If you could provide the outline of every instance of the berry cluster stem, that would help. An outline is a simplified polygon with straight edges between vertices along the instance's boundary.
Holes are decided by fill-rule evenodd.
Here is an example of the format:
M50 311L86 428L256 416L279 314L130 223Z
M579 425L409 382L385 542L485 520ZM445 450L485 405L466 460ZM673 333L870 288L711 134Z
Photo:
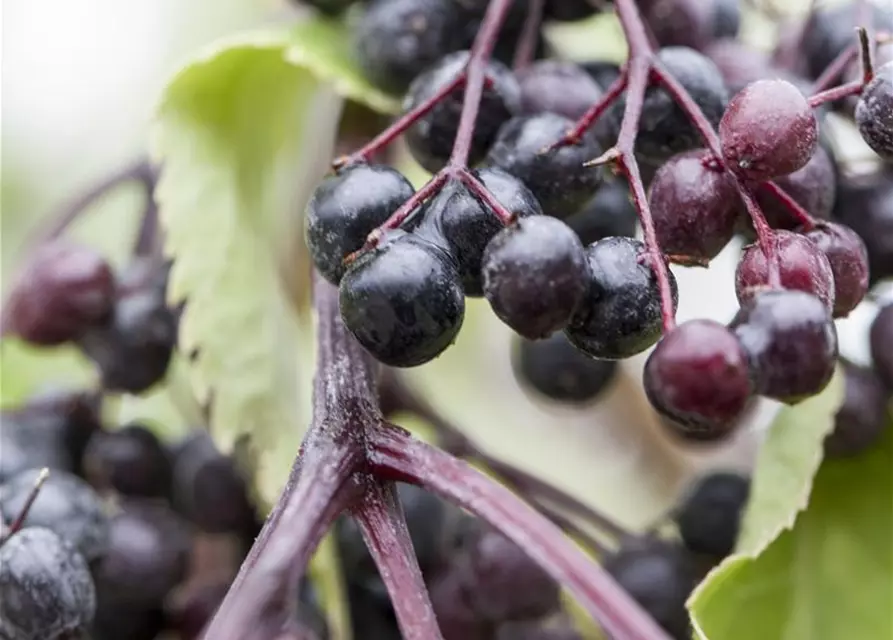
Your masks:
M50 470L44 466L39 473L30 491L27 496L24 504L13 521L0 537L0 547L4 543L14 534L21 529L27 517L30 510L38 496L42 487L50 475Z
M545 6L545 0L528 0L527 14L513 59L513 68L516 72L527 68L535 57Z

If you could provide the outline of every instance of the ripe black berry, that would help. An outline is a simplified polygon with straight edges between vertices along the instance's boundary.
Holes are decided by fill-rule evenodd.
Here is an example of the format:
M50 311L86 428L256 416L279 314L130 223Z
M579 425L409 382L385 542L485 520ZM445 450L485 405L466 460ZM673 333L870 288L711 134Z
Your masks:
M93 436L84 454L85 475L94 487L113 490L126 496L165 497L169 495L171 480L171 461L167 450L152 431L138 424L132 424L117 430L99 432Z
M396 230L385 236L378 246L359 257L350 267L342 280L340 288L340 308L345 325L362 345L380 361L391 366L404 367L418 366L438 356L455 340L464 318L464 297L455 263L442 249L419 237Z
M855 109L855 119L863 139L882 158L889 161L893 161L893 62L889 62L877 69L873 79L865 87Z
M585 248L589 270L589 279L586 292L566 331L567 336L576 347L594 357L606 359L622 359L640 353L656 342L661 334L661 317L659 287L653 270L643 259L645 248L643 243L635 239L622 237L608 237ZM668 273L675 307L678 293L674 275Z
M244 532L254 525L255 510L248 494L248 485L232 459L219 451L206 431L197 431L180 443L173 455L172 502L178 511L201 530L209 533Z
M652 163L661 163L675 154L697 148L703 144L701 137L686 114L665 89L652 84L646 91L636 141L636 153ZM713 62L700 53L687 47L666 47L658 51L658 60L669 73L682 85L701 108L709 122L715 127L719 123L728 102L729 96L720 72ZM605 117L611 124L614 138L619 131L626 100L624 95L613 106Z
M747 355L733 333L723 325L710 320L692 320L679 326L662 338L647 359L643 376L644 387L649 400L656 409L670 419L672 424L683 438L694 440L716 440L728 434L746 408L752 391Z
M584 163L601 155L601 148L592 133L588 132L582 136L578 144L566 145L544 152L546 148L560 141L573 126L573 121L552 113L543 113L535 115L515 117L502 127L488 157L488 161L523 181L539 202L547 215L564 218L579 210L593 195L602 181L601 171L584 167Z
M521 105L523 114L535 114L543 112L552 112L573 120L580 118L602 96L602 90L590 74L574 63L566 61L550 59L537 62L518 73L521 95Z
M841 365L844 373L845 392L844 400L835 417L835 426L824 442L826 455L838 457L857 455L875 443L888 425L887 416L887 405L890 398L890 393L874 370L842 361Z
M621 179L609 180L598 189L595 195L582 209L564 220L569 227L576 232L584 246L610 236L635 236L638 219L637 211L630 198L629 189L625 181Z
M147 501L128 501L123 504L123 509L110 520L108 549L95 574L97 592L102 609L117 602L133 605L159 606L170 591L184 578L188 565L191 540L188 527L165 504Z
M325 178L316 189L305 211L305 239L316 267L324 278L337 285L347 268L342 264L345 257L361 248L372 231L387 220L414 192L412 185L400 172L387 166L360 164L343 168L335 174Z
M119 391L136 394L141 393L158 382L164 377L176 343L178 323L176 313L166 305L164 281L151 281L130 290L123 290L126 273L122 278L122 290L116 303L113 315L104 325L90 329L78 340L78 346L96 365L100 371L103 385L106 390ZM137 270L142 272L143 267L138 265Z
M53 470L43 484L24 521L24 527L46 527L75 546L89 563L102 556L105 551L108 534L108 521L104 507L99 497L91 487L79 478L63 471ZM39 473L37 468L19 474L2 486L2 500L0 504L0 513L7 522L13 521L21 511L33 489Z
M464 13L456 10L455 4L450 0L374 0L366 5L364 12L358 19L353 32L357 60L370 80L387 89L397 92L403 92L417 75L449 53L464 47L465 39L463 29Z
M841 183L834 209L834 218L851 228L862 238L868 252L870 281L873 283L893 276L893 171L888 169L869 176L864 181L854 182L845 181Z
M737 0L654 0L647 4L643 13L646 21L660 46L684 46L701 50L713 40L721 38L733 38L737 35L740 25L740 7Z
M481 271L482 256L487 245L504 226L496 214L463 184L456 182L447 185L423 207L421 214L422 220L415 232L440 246L444 239L457 265L465 296L483 296L483 285ZM539 204L524 184L506 172L494 167L487 167L475 172L476 176L494 197L518 218L543 214Z
M549 399L565 403L586 403L599 397L608 387L617 373L617 361L592 358L573 346L562 332L558 332L544 339L534 341L515 336L512 346L512 364L515 377L521 385Z
M587 281L586 265L583 247L575 233L561 221L545 216L522 218L496 235L485 250L482 265L485 295L497 316L521 335L531 339L542 338L565 327L585 292Z
M731 327L747 353L757 393L790 404L794 404L823 390L832 377L837 357L837 334L827 306L816 296L800 291L787 290L783 291L764 291L744 303L732 323Z
M761 181L792 173L805 166L814 153L818 143L818 127L815 115L801 91L791 83L783 80L760 80L750 84L733 97L719 124L719 132L724 157L730 169L746 180Z
M835 284L833 271L828 258L817 245L805 236L784 230L774 232L781 288L803 291L817 296L830 310L834 308L835 296ZM758 243L746 248L739 262L736 272L736 292L740 304L750 299L758 292L770 287L770 264Z
M735 473L727 472L713 472L699 478L681 502L675 516L683 542L689 550L720 558L724 557L733 551L738 536L743 508L748 500L750 489L750 479Z
M881 3L869 3L866 7L871 13L864 17L859 13L860 9L856 3L846 3L835 6L819 6L811 13L810 18L806 23L803 35L797 37L798 48L812 78L817 78L846 47L855 43L855 28L860 25L862 20L866 17L876 31L893 31L893 10Z
M878 314L873 321L870 331L870 347L875 370L888 389L893 390L893 304L887 304Z
M96 596L93 582L86 562L72 545L47 528L39 527L28 527L11 536L0 548L0 637L12 640L66 640L87 632L96 610Z
M856 233L846 226L836 223L824 223L807 233L806 237L818 247L827 258L833 274L834 290L834 301L833 314L835 318L846 317L861 301L867 292L869 283L868 257L865 245Z
M109 265L102 256L91 248L56 240L38 247L10 293L3 313L10 332L29 342L44 346L58 345L75 339L89 328L104 321L111 314L114 302L115 278Z
M674 156L658 170L650 186L649 200L656 233L662 249L673 261L682 264L703 264L715 257L728 243L733 236L738 215L737 192L734 183L726 173L707 166L710 154L702 149Z
M405 132L404 137L410 151L419 164L431 173L435 173L444 167L450 158L461 114L465 92L463 86L455 89L415 123ZM521 95L518 83L508 68L500 62L490 61L487 67L488 86L484 88L474 130L468 164L477 164L485 157L501 126L520 111ZM469 57L467 50L449 54L422 73L412 83L403 102L404 113L410 111L430 98L453 80L464 69Z
M629 595L639 603L674 640L688 640L691 636L688 612L685 607L686 600L697 583L697 575L693 560L684 548L651 537L629 541L615 553L604 560L603 566Z

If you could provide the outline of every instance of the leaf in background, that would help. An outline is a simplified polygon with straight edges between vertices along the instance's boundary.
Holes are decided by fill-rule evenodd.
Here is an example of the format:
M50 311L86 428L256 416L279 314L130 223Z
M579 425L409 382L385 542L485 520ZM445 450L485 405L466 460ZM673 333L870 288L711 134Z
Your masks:
M210 404L213 435L226 450L243 434L250 434L254 450L278 452L275 475L282 480L297 449L303 428L302 397L307 387L298 383L298 323L277 270L281 260L276 250L284 238L300 237L303 229L289 212L303 208L309 193L328 168L343 95L381 110L396 109L397 101L366 83L342 46L348 34L339 23L313 19L287 31L259 33L220 43L185 66L168 84L159 108L153 136L154 152L164 164L158 194L168 253L174 258L169 295L175 301L187 301L180 328L180 348L191 356L187 371L200 402ZM276 493L282 485L271 480L268 484ZM313 349L305 330L304 349Z
M738 551L707 576L687 603L700 638L712 640L837 640L841 638L877 639L893 637L893 617L889 614L893 595L893 487L893 423L880 443L859 457L824 461L813 478L811 468L838 402L841 384L836 386L808 404L782 412L758 460L752 501L745 516L744 528ZM794 429L813 433L811 438L782 437ZM807 509L799 513L812 486Z

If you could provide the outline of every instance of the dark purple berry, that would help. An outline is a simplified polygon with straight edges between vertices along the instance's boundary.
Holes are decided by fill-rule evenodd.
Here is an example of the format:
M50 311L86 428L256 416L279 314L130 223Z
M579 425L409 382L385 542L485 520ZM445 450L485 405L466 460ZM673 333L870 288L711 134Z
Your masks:
M735 94L752 82L772 76L774 70L770 58L762 51L735 38L724 38L710 43L704 50L705 55L712 60L719 70L730 93Z
M655 538L635 538L625 544L615 553L605 558L603 565L605 569L632 598L637 601L674 640L689 640L691 636L689 616L684 604L698 582L698 574L692 558L684 548Z
M797 48L806 64L809 75L816 79L846 47L856 44L855 30L863 21L858 3L843 3L836 6L820 6L812 12L804 27L804 33L796 38ZM871 25L876 31L893 31L893 9L883 3L871 3L865 5L870 12L868 15Z
M600 187L593 198L579 211L563 221L576 232L584 246L610 236L620 236L635 237L639 215L630 198L629 189L625 181L620 178L608 181Z
M676 155L659 169L650 186L649 202L657 236L662 250L674 262L689 265L704 265L718 254L728 243L734 234L738 211L738 196L734 181L723 171L710 166L710 154L703 149Z
M346 269L343 261L346 256L362 248L371 232L386 221L414 192L412 185L400 172L387 166L361 164L346 167L325 178L316 189L305 211L305 239L316 267L322 276L334 284L338 284Z
M496 235L485 250L482 265L485 295L497 316L522 336L532 339L542 338L565 327L585 292L587 281L586 265L583 247L575 233L561 221L545 216L534 216L519 220Z
M551 150L546 149L562 140L574 125L572 121L556 114L548 113L516 117L502 127L488 157L488 162L506 171L524 182L540 204L547 215L564 218L579 210L594 194L602 182L602 173L598 170L582 164L601 155L601 148L591 132L584 133L577 144L563 145Z
M96 608L96 596L93 582L86 562L72 545L47 528L39 527L28 527L14 534L0 546L0 637L12 640L66 640L80 636L89 630Z
M585 354L571 344L565 335L559 332L541 340L530 341L516 336L512 346L512 361L514 374L519 383L548 399L565 403L586 403L600 397L614 379L617 371L617 361L595 359Z
M486 247L493 237L504 228L504 224L489 207L463 184L456 182L447 185L424 206L421 212L422 219L415 232L436 244L441 244L445 241L458 267L465 296L483 296L483 285L481 271L482 258ZM522 182L496 167L487 167L475 172L476 176L492 195L509 211L519 217L543 214L539 204Z
M816 118L805 97L797 87L785 80L760 80L750 84L733 97L719 124L719 133L724 157L730 169L746 180L761 181L792 173L805 166L814 153L818 143L818 127Z
M522 114L535 114L543 112L552 112L575 121L587 112L590 107L600 99L602 90L593 78L579 66L571 62L552 59L537 62L518 73L518 81L520 86Z
M833 314L835 318L846 317L863 299L869 287L868 256L865 244L852 229L837 223L822 223L806 234L807 238L819 248L827 258L833 274L834 290L834 301Z
M679 506L675 516L684 545L693 552L712 556L718 559L725 557L733 551L739 532L742 513L750 493L750 479L736 473L719 471L710 473L699 478L689 490Z
M830 456L841 457L856 455L864 451L876 442L888 426L887 407L892 395L872 369L861 367L842 361L841 365L844 373L845 393L843 402L836 415L834 428L824 442L825 453Z
M831 380L837 358L837 334L827 306L818 297L801 291L763 291L745 302L730 325L747 353L757 393L792 405L822 391Z
M591 356L604 359L623 359L644 351L659 339L662 329L660 290L654 272L646 261L644 244L638 240L622 237L609 237L595 243L586 248L589 276L586 292L567 329L566 333L572 344ZM675 310L678 292L674 276L668 272Z
M464 317L464 297L455 263L442 249L414 235L396 231L385 236L375 248L362 255L350 266L340 285L340 306L342 318L349 331L378 360L390 366L409 367L421 365L440 355L456 338Z
M870 331L870 347L875 370L888 389L893 390L893 304L887 304L878 314L873 321Z
M170 491L172 468L168 451L153 432L141 425L133 424L114 431L104 431L95 434L86 449L84 456L85 475L94 487L114 491L126 496L167 497Z
M604 60L596 60L583 62L578 65L591 76L602 90L606 90L610 86L616 81L620 74L620 67L616 62Z
M854 230L864 242L868 253L870 282L874 283L893 276L893 171L888 169L871 175L859 181L845 181L841 183L834 209L834 218Z
M677 327L661 339L646 361L643 377L645 391L652 405L669 419L681 437L693 440L715 440L728 435L746 409L753 391L747 356L734 334L723 325L711 320L691 320Z
M419 74L449 53L463 48L466 39L462 26L467 15L457 10L452 0L374 0L367 3L362 14L358 17L353 33L356 59L369 79L378 85L395 92L403 92Z
M55 240L38 247L11 290L3 314L9 331L26 341L43 346L55 346L75 339L89 328L106 320L112 312L115 289L115 278L109 265L101 255L90 248L60 240Z
M779 230L773 234L780 278L780 288L803 291L816 296L830 309L834 309L835 297L835 284L833 271L828 258L819 247L806 236L789 231ZM743 303L761 291L772 288L770 263L759 244L753 244L746 248L739 262L736 272L736 292L739 302Z
M893 161L893 62L889 62L876 70L874 77L864 88L855 110L855 119L862 137L869 146L884 160Z
M431 173L435 173L444 167L449 160L453 147L463 106L465 92L463 86L455 89L404 132L404 137L410 151L419 164ZM487 76L490 82L483 92L471 144L469 164L477 164L485 157L501 126L521 110L521 92L517 81L509 69L500 62L492 61L487 66ZM403 102L404 113L412 110L429 99L458 76L466 65L470 54L466 51L459 51L448 55L421 74L412 83Z
M652 0L643 12L646 21L660 46L684 46L702 50L711 42L719 38L733 38L737 35L740 25L740 7L737 0Z

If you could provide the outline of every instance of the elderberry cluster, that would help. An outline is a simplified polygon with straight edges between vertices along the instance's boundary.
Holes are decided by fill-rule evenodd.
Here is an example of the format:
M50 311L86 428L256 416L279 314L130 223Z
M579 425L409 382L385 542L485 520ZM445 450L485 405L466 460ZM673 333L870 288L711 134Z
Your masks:
M518 335L512 360L519 378L534 389L558 401L581 402L597 397L610 381L617 362L653 348L645 364L644 385L648 398L674 433L689 441L713 441L732 433L757 395L792 404L819 393L829 383L839 357L834 319L846 317L864 298L871 282L890 276L890 235L876 232L890 222L890 195L877 195L889 182L889 169L880 170L880 186L858 187L877 213L850 209L845 181L824 121L828 102L849 116L880 160L889 160L893 133L893 61L874 69L872 79L846 95L860 95L854 107L821 96L824 66L757 58L752 62L738 39L739 7L732 1L653 0L637 4L660 47L651 54L631 160L622 155L632 91L630 70L596 61L585 66L558 59L517 60L511 70L498 53L488 57L457 35L477 32L486 3L455 0L373 0L358 10L354 43L370 79L386 88L406 90L402 118L376 143L340 160L316 191L306 210L306 240L318 270L339 287L342 319L359 342L381 362L394 367L415 367L436 358L457 339L468 297L485 297L496 315ZM729 324L697 319L674 326L678 292L674 276L659 261L687 267L707 266L739 233L752 241L741 254L734 283L741 308ZM851 9L819 9L804 27L804 59L837 58L854 46L855 15ZM367 163L368 156L401 132L413 158L435 177L418 192L393 166ZM462 124L473 64L484 65L484 78L471 129ZM525 21L526 3L512 3L499 38L512 36ZM893 10L876 9L873 28L893 27ZM616 159L631 188L599 166ZM546 1L546 17L564 3ZM636 219L642 223L642 240L636 238Z
M206 431L199 430L177 442L162 442L146 425L130 424L112 428L101 421L102 404L97 394L59 391L38 396L0 416L0 616L0 637L10 640L64 640L83 637L98 640L152 640L165 632L183 640L197 639L225 595L260 526L257 510L249 496L247 484L231 458L218 452ZM288 628L300 638L327 637L324 621L308 584L301 588ZM42 469L50 472L40 484ZM274 627L269 636L285 630Z

